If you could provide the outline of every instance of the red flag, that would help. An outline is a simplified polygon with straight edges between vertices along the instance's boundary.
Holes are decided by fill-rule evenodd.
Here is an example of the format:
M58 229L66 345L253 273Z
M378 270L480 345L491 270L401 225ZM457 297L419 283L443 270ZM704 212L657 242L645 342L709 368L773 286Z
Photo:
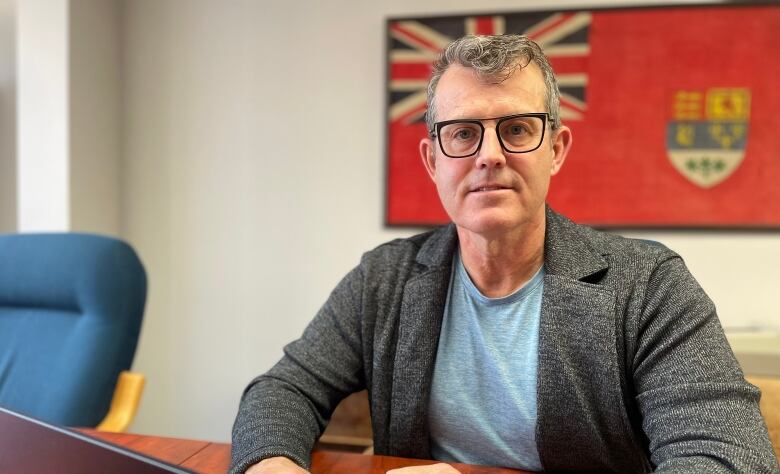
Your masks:
M561 84L563 121L573 129L574 145L561 173L553 179L549 199L550 205L579 222L610 226L780 227L780 90L777 85L780 69L780 8L769 6L710 6L611 10L584 12L536 12L484 17L455 17L390 21L390 106L388 152L387 218L389 224L434 224L448 221L420 161L417 146L426 129L421 121L425 108L424 86L431 59L447 42L470 31L485 33L525 33L539 42L549 56Z

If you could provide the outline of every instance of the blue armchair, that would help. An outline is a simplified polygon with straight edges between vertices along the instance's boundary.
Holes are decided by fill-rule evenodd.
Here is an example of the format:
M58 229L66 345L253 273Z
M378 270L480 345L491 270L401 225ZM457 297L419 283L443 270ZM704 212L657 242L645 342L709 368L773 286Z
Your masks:
M140 261L130 246L116 239L86 234L65 233L61 234L22 234L0 235L0 406L52 423L67 426L93 427L98 425L108 412L120 372L130 368L138 340L146 295L146 274Z

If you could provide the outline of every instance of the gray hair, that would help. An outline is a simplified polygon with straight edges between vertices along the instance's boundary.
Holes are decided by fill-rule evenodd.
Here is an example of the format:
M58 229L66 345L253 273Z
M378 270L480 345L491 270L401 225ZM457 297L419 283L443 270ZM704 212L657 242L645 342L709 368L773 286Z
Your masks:
M439 80L450 65L457 64L474 70L480 78L501 82L508 79L518 68L524 68L533 61L541 70L546 88L546 107L550 116L551 128L554 130L560 127L560 93L553 70L548 60L537 43L523 35L505 35L481 36L467 35L450 43L433 64L433 71L428 84L427 93L427 111L425 119L429 131L433 130L436 119L436 110L435 93Z

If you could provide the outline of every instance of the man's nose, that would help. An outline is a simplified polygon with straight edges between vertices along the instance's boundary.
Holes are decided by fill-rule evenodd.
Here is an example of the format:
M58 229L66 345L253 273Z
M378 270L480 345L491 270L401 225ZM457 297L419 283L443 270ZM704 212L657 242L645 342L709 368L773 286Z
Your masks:
M491 168L504 166L506 162L506 158L502 147L495 130L486 128L484 132L483 140L479 151L477 155L475 165L479 168Z

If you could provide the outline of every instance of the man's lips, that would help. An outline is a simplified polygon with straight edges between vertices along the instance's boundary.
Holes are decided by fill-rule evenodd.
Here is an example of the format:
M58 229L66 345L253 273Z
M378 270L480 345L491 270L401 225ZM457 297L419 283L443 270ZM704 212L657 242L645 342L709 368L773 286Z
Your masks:
M489 183L487 184L481 184L473 186L469 189L469 192L484 192L506 190L511 189L511 187L499 184L493 184Z

